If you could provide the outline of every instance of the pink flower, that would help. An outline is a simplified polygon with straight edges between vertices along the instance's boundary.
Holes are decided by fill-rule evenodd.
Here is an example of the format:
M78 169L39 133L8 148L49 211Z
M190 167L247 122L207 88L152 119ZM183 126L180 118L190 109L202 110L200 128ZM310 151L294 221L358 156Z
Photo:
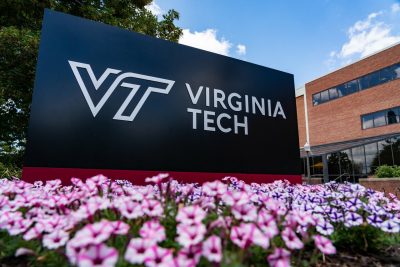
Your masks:
M129 226L129 225L121 221L114 221L110 223L113 229L113 234L120 235L126 235L128 232L130 227Z
M166 238L165 231L164 227L157 221L155 220L151 220L153 221L148 221L144 223L142 227L139 231L139 233L142 238L154 241L155 243L163 241Z
M276 248L273 254L269 255L268 258L269 265L272 267L289 267L290 265L290 252L285 249L281 248Z
M87 179L85 184L92 185L99 187L104 184L110 181L109 180L105 175L100 174Z
M334 254L336 253L336 249L333 245L331 241L327 238L323 236L319 235L316 235L313 237L314 239L316 247L323 253L326 254Z
M256 208L252 205L248 204L243 204L245 205L234 205L231 212L237 220L241 220L249 222L254 221L256 220L257 216L257 212Z
M187 247L184 247L179 251L176 259L175 260L175 265L185 267L190 266L196 266L200 260L201 254L202 256L202 248L200 244L191 246Z
M197 205L193 205L195 206L187 206L179 209L178 213L176 217L176 221L181 223L190 225L191 224L197 224L202 222L206 215L205 211L199 206Z
M179 224L177 228L178 237L177 238L177 242L183 246L183 247L187 247L192 246L197 244L203 240L206 229L204 225L202 224L187 225L185 224Z
M42 234L45 229L44 225L41 223L39 222L37 223L27 231L25 233L23 236L24 239L26 240L30 240L35 239L41 237Z
M282 231L281 235L286 245L289 249L302 249L304 245L303 245L302 241L298 238L296 234L291 228L287 227Z
M78 210L74 212L74 216L75 218L80 220L87 219L91 217L99 210L107 208L107 204L103 203L101 199L102 198L93 197L91 198L90 198L86 204L80 206Z
M179 253L173 260L173 265L170 266L179 267L194 267L198 264L197 263L194 258L187 258L186 256Z
M147 183L161 184L161 182L165 179L169 177L169 174L165 173L161 173L155 176L146 178L145 181Z
M243 205L248 203L249 201L249 197L247 193L243 191L229 191L223 195L222 198L226 205L230 206L237 205Z
M110 267L115 266L118 259L118 251L114 248L109 247L104 244L98 244L96 245L91 245L86 249L81 251L78 256L77 263L78 267L105 266Z
M51 234L44 235L43 240L43 246L48 248L49 249L55 249L59 247L64 246L67 242L69 238L69 234L62 230L57 230L50 233Z
M206 257L209 261L214 262L220 262L222 258L222 256L221 239L214 235L208 238L203 244L203 249L202 253L204 257Z
M78 256L80 252L84 249L76 240L72 239L68 242L67 241L66 250L66 254L70 263L75 265L77 262Z
M159 201L151 199L146 199L143 201L142 208L145 214L151 217L158 217L162 215L164 211Z
M269 246L269 241L268 237L259 230L254 224L250 223L241 223L240 226L233 226L231 232L230 237L233 243L243 249L247 248L252 244L260 246L264 248L268 248Z
M106 220L101 221L93 224L89 224L84 227L76 233L73 239L75 240L76 244L79 244L80 246L84 246L92 244L99 244L105 241L110 237L114 230L114 229L110 222Z
M162 248L155 245L153 246L147 250L144 261L146 266L149 267L173 266L173 261L172 250Z
M132 238L130 241L125 254L125 259L129 262L133 264L141 264L144 262L146 253L149 247L155 244L155 243L148 242L151 240L149 240L138 238Z
M27 231L30 226L31 226L32 222L32 220L28 219L19 219L19 218L16 220L8 221L8 223L5 228L6 228L9 234L10 235L12 236L21 234Z
M57 180L52 180L46 181L46 185L45 185L44 189L48 191L53 191L60 187L62 183L60 179L55 179Z
M141 205L139 203L126 199L126 200L120 203L119 204L118 208L122 215L123 216L129 219L135 219L143 216L144 214L144 212Z
M263 210L258 214L257 223L260 228L265 234L267 237L271 239L276 236L279 232L274 216L273 216L264 210Z
M221 182L217 180L217 181L212 182L208 182L204 183L202 187L203 191L204 194L211 197L216 196L220 196L226 193L227 189L226 185Z

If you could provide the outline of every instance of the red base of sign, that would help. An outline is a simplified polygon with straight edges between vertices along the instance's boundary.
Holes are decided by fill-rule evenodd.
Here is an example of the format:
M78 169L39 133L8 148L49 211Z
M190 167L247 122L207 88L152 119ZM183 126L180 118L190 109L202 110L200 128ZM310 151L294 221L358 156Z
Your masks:
M246 182L267 183L277 180L282 180L286 179L292 183L301 183L301 175L287 175L265 174L253 174L231 173L214 173L192 172L159 171L147 171L125 170L93 169L69 168L58 168L36 167L23 167L22 179L29 182L33 182L39 180L61 179L66 184L70 183L70 177L75 177L85 179L96 175L101 174L113 179L123 179L128 180L137 184L144 184L145 177L150 177L162 173L169 173L171 177L180 182L195 182L202 183L206 181L211 181L223 178L227 176L233 176Z

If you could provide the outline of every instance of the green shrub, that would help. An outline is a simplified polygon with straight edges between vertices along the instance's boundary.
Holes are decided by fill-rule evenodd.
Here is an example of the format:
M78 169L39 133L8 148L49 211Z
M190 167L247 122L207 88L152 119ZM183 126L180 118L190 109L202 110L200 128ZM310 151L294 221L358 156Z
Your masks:
M400 166L395 166L394 175L394 177L400 177Z
M389 246L396 244L400 241L400 234L388 234L381 230L370 225L362 225L353 227L349 228L343 227L338 227L331 237L336 247L340 250L355 252L375 252L381 251Z
M400 166L394 166L382 165L377 168L375 172L375 175L380 178L381 178L400 177Z

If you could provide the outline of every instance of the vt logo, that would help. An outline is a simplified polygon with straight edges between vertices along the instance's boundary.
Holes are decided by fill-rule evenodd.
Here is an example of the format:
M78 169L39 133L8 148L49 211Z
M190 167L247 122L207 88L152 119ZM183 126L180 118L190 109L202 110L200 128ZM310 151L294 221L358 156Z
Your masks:
M175 81L129 72L121 73L121 70L107 68L104 72L97 80L90 65L73 61L68 61L75 77L85 98L94 117L95 117L117 87L120 86L132 89L128 96L119 108L113 119L118 120L133 121L147 99L152 92L157 93L168 94L175 82ZM95 89L97 91L110 74L118 74L114 81L97 104L95 105L84 83L78 68L84 69L86 70ZM139 89L141 85L124 82L122 81L127 78L133 78L167 84L165 88L147 87L147 88L130 115L122 115L131 101Z

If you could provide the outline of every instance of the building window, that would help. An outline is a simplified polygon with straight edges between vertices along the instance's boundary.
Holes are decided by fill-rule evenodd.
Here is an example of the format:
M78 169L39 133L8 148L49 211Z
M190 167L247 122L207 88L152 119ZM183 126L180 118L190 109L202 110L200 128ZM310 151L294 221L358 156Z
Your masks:
M363 129L373 128L374 127L373 120L374 117L373 114L370 114L362 116L362 121Z
M313 97L313 104L314 106L320 104L321 100L320 99L320 93L316 93L318 94L314 94Z
M328 89L320 92L313 95L313 102L314 106L323 103L358 92L358 91L368 89L377 85L400 78L400 63L396 64L371 73L348 82L344 83L333 88Z
M361 115L362 129L366 129L393 124L400 123L400 107L394 107L396 108L392 108L376 112L369 114Z
M374 127L377 127L386 125L385 113L383 112L377 112L376 114L375 112L374 119Z
M329 99L332 100L338 98L338 93L336 88L332 88L330 89L329 90Z

